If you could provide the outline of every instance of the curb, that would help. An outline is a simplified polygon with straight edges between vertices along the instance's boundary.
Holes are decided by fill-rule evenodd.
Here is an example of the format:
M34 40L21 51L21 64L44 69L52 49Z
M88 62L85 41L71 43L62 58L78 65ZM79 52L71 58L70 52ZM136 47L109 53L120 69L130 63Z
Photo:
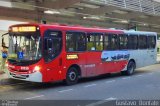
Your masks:
M6 73L1 71L0 74L0 85L3 85L8 79L8 77Z

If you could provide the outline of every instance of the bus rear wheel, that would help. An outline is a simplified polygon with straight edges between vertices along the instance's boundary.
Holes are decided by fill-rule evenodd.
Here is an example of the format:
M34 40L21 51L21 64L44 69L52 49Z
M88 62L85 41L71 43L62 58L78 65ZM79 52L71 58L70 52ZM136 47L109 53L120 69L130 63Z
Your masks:
M73 67L72 67L68 69L66 76L66 80L65 81L67 85L73 85L77 83L78 81L78 74L79 76L77 68Z
M120 72L124 75L132 75L134 73L135 69L135 62L133 61L129 61L128 65L127 66L127 70L125 71Z

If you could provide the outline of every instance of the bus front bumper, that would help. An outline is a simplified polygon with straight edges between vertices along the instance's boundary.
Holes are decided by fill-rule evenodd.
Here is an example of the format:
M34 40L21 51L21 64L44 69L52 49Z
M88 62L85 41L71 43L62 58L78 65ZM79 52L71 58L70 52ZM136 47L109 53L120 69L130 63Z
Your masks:
M18 74L11 72L8 71L7 73L9 77L10 78L14 79L27 81L34 82L42 82L42 74L38 71L34 73L28 74Z

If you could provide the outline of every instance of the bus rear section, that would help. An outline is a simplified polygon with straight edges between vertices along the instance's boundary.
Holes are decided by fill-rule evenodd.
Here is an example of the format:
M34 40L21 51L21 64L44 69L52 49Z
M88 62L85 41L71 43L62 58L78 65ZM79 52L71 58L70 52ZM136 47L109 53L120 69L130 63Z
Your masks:
M153 32L149 32L137 31L125 31L125 35L129 36L128 37L128 50L130 53L130 59L134 59L134 60L136 64L136 68L140 68L146 66L154 64L157 62L157 48L156 44L157 38L157 33Z

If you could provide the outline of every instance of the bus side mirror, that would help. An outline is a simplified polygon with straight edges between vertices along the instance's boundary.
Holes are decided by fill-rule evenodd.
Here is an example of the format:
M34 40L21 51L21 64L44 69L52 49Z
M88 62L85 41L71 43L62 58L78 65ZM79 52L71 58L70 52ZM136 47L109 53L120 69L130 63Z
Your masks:
M8 33L6 33L2 35L2 42L1 46L5 48L8 48L8 45L5 44L7 43L3 40L8 39L8 35L7 37Z

